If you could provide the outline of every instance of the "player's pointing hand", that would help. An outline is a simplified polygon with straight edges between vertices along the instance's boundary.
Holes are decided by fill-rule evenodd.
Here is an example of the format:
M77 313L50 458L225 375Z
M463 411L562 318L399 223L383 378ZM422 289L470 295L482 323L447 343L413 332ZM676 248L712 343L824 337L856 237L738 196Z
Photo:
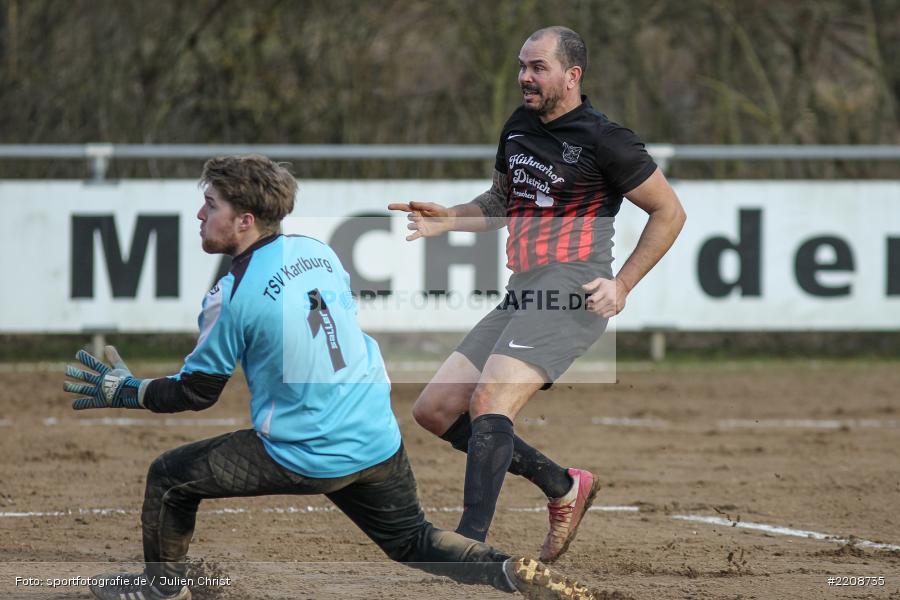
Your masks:
M621 279L613 279L597 278L581 286L587 291L591 293L586 302L587 308L605 318L610 318L620 313L624 308L627 296L630 290Z
M413 202L406 203L392 203L387 206L389 210L406 212L409 222L406 227L414 232L405 238L408 242L422 237L432 237L442 234L453 229L454 216L452 210L439 204L427 202Z

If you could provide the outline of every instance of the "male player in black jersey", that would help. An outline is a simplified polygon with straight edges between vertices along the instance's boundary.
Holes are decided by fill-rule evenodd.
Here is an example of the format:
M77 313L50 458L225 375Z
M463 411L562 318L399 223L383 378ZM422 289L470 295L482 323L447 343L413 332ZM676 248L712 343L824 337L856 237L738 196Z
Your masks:
M469 202L448 208L431 203L390 204L389 209L408 212L410 240L451 231L489 231L508 225L507 266L513 271L503 303L482 319L444 363L420 395L413 409L416 422L468 454L464 492L464 510L457 531L471 538L485 540L506 471L527 477L548 496L550 530L542 546L541 559L550 563L565 552L599 487L597 478L587 470L562 468L514 434L512 420L534 393L549 386L604 333L608 319L623 310L628 294L669 249L683 226L685 214L679 200L637 136L594 109L580 89L587 62L586 46L578 34L566 27L549 27L532 33L519 52L519 80L524 102L509 118L501 134L491 189ZM624 196L650 215L636 247L614 278L611 272L613 221ZM564 310L565 299L583 294L588 297L582 310Z

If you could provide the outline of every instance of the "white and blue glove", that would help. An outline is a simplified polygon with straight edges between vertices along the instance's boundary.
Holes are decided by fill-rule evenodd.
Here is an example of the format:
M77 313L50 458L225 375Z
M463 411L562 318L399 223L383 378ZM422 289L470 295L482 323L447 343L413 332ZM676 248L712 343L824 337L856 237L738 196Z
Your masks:
M67 380L64 384L64 391L87 396L76 398L71 406L76 410L99 408L144 408L142 400L147 384L152 380L134 378L114 346L106 346L105 351L108 360L114 367L109 367L86 351L80 350L76 355L77 360L96 373L85 371L71 365L66 366L65 376L87 383L74 383Z

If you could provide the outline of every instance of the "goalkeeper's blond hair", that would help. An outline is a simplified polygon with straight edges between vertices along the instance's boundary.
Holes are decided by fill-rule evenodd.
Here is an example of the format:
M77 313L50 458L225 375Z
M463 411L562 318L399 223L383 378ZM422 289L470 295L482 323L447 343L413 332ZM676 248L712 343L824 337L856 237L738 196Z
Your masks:
M287 168L286 163L277 163L262 155L244 155L242 156L222 156L209 159L204 165L200 180L200 185L212 185L238 212L249 212L254 215L261 233L277 233L281 221L293 210L298 185L296 180Z

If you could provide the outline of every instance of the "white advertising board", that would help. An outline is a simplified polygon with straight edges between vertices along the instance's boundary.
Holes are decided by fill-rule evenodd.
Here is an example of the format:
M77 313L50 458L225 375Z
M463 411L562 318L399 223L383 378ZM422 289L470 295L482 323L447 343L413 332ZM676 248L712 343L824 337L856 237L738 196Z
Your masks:
M628 305L614 324L620 332L660 327L687 330L900 330L900 181L685 181L674 183L689 219L674 247L629 296ZM8 225L1 239L3 292L0 298L0 333L105 331L138 332L194 332L201 299L223 267L220 257L207 255L200 248L196 215L203 197L194 180L133 180L100 184L71 181L0 181L0 203ZM404 215L387 216L386 204L420 199L448 205L467 201L489 187L486 181L303 181L294 213L285 222L285 232L309 235L335 245L358 290L380 290L374 299L360 301L361 325L371 331L463 330L472 326L498 299L472 295L472 290L502 290L509 273L505 268L505 231L405 242L406 222ZM615 254L618 262L628 257L646 221L646 215L626 201L616 221ZM426 296L425 291L438 288L450 292L443 296Z

